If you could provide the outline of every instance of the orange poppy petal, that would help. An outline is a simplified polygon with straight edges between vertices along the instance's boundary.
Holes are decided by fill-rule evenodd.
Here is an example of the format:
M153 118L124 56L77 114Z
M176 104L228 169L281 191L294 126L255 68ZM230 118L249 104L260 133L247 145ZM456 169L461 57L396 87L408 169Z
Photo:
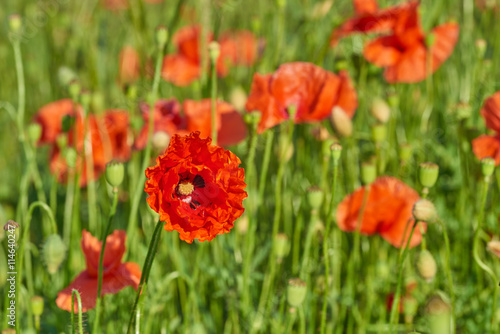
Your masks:
M363 50L363 54L365 58L368 62L372 63L377 66L382 67L386 67L395 65L401 57L402 53L397 47L397 38L393 35L389 36L385 36L377 38L367 44Z
M434 36L434 41L430 48L430 51L432 55L432 67L433 73L449 58L453 51L458 40L459 34L459 25L456 23L447 23L436 27L431 31Z
M164 80L171 82L178 86L187 86L200 77L201 71L199 63L193 62L189 59L183 56L175 54L170 55L166 55L163 60L162 71L161 73Z
M361 15L374 14L378 9L378 3L374 0L353 0L353 4L355 9L356 15L360 16Z
M425 79L430 72L426 71L427 52L424 45L416 45L416 46L402 53L398 62L392 66L387 67L384 73L384 77L388 83L412 83L419 82Z
M482 135L472 141L472 147L474 155L480 160L484 158L489 157L495 159L495 164L496 166L500 165L500 136L498 135L496 136Z
M125 84L133 82L139 78L140 74L140 58L138 53L133 47L129 46L125 46L121 51L119 57L119 72L118 80L121 84Z
M341 107L344 112L351 118L353 117L358 105L358 101L357 94L356 90L355 90L351 79L347 71L340 71L339 74L340 82L340 86L337 95L337 100L335 105Z
M125 161L129 159L131 151L131 147L129 139L129 117L128 112L123 110L114 109L112 110L106 110L103 119L104 127L106 132L102 142L108 152L111 148L111 157L120 161ZM107 154L108 158L109 154Z
M480 112L483 118L485 119L486 125L489 129L496 131L498 133L500 133L500 91L495 93L491 96L486 99L482 107Z
M121 260L125 251L125 245L126 233L122 230L114 230L112 234L108 235L106 245L103 261L104 274L116 270L121 263ZM91 233L83 229L82 234L81 247L86 259L87 269L90 276L97 277L98 272L99 260L102 247L102 242L90 234Z
M40 124L42 131L38 144L55 143L56 138L62 131L62 121L65 115L74 116L74 102L70 99L63 99L48 104L39 109L33 120L37 123ZM81 105L77 107L81 110Z

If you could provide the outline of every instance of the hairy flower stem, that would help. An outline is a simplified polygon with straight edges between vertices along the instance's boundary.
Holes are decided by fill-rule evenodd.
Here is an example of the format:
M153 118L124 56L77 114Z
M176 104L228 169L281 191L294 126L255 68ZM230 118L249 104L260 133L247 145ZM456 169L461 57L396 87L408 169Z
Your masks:
M401 291L403 272L405 260L409 250L409 245L416 227L418 224L418 220L415 220L410 233L408 240L400 257L398 257L398 277L396 289L394 299L391 307L390 320L390 333L393 333L394 325L397 319L397 315L399 311L399 305L400 301Z
M118 199L118 189L113 187L113 197L111 209L109 215L108 220L105 231L102 237L102 246L100 254L98 272L98 284L96 304L96 310L93 329L93 333L100 333L100 322L99 324L100 317L101 299L102 301L101 295L103 275L103 263L107 238L109 234L114 216L115 216L117 207Z
M145 179L146 181L145 171L149 164L151 156L152 146L152 141L154 126L154 117L155 105L158 95L159 84L164 50L162 48L158 48L153 84L151 94L148 101L149 105L148 136L147 142L143 157L141 168L141 175L137 182L133 195L131 209L129 217L127 230L128 242L127 250L129 251L133 248L136 238L136 228L138 211L141 198L143 194ZM127 251L126 258L129 256Z
M484 219L485 212L486 202L489 186L489 177L485 177L481 197L481 201L480 212L478 217L476 230L474 235L473 244L473 257L478 266L488 274L492 278L494 290L493 297L491 315L491 331L496 334L497 330L497 323L495 322L496 300L497 302L498 286L499 282L497 277L493 270L485 263L481 259L479 255L479 247L480 237L479 237Z
M321 322L320 333L325 333L326 327L326 321L327 307L330 290L329 278L330 274L330 270L329 265L330 263L328 251L329 251L328 240L330 233L335 196L338 171L338 160L333 159L333 177L332 182L330 202L326 219L325 224L325 234L323 240L323 254L325 266L325 289L323 299L323 303L321 317Z
M450 244L448 234L445 226L442 221L438 220L439 223L443 231L443 235L445 243L445 252L446 274L448 282L448 287L450 295L451 303L451 315L452 319L451 330L451 334L454 334L456 330L455 304L455 297L453 285L452 273L450 261L450 255L451 253L450 248Z
M72 297L71 316L71 334L75 334L74 308L75 298L75 294L76 296L78 308L78 329L77 333L84 333L83 330L83 321L82 308L82 304L80 294L77 289L73 289L71 293Z
M163 224L160 220L156 224L151 241L149 244L148 252L142 269L142 273L139 285L137 290L136 297L131 313L128 327L127 334L131 334L133 329L139 302L139 301L147 283L151 269L161 236L162 228Z

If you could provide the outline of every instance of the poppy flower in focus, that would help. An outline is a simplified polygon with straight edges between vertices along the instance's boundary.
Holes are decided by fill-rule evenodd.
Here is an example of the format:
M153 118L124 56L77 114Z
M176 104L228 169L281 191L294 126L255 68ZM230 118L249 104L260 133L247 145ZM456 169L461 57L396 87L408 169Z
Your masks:
M293 121L297 123L320 121L328 117L335 106L342 108L349 118L352 118L357 107L357 94L346 71L342 71L337 75L310 63L302 62L294 62L281 65L275 73L263 75L256 73L253 78L251 89L246 105L247 111L260 111L262 115L258 128L259 133L275 126L289 118L288 108L293 105L296 109Z
M236 144L245 139L247 130L245 123L240 113L230 104L223 101L216 101L216 121L218 132L217 140L219 146L228 146ZM212 127L211 110L211 104L212 100L209 98L201 101L187 100L183 101L183 110L186 117L186 128L187 132L199 131L201 137L205 138L211 136Z
M411 229L415 222L412 213L413 206L420 198L417 192L401 181L393 177L379 177L371 184L367 201L360 226L358 227L360 232L365 235L372 235L377 233L384 239L395 247L399 248L405 246L411 232ZM351 194L346 196L339 205L337 211L337 223L340 229L347 232L352 232L356 230L358 222L359 213L362 205L365 188L364 186ZM410 247L414 247L420 243L422 238L421 229L417 225L410 242ZM422 229L426 231L426 223L420 222Z
M366 60L377 66L385 68L384 77L388 83L412 83L421 81L437 70L452 53L458 39L459 27L457 23L445 23L434 28L427 36L421 26L418 8L419 1L411 1L406 3L372 13L359 15L343 24L340 28L335 30L332 35L333 46L339 38L356 32L367 33L387 33L371 41L365 46L363 53Z
M192 25L181 28L174 34L173 39L177 49L177 53L169 54L164 57L162 71L162 77L166 80L178 86L185 86L190 84L201 77L202 70L202 56L200 53L202 33L200 25ZM255 37L249 31L241 31L232 33L223 33L220 42L220 55L217 61L216 68L219 77L223 77L227 75L231 66L236 65L243 65L250 66L256 60L258 44ZM205 47L213 40L213 34L207 31L206 36ZM206 53L207 61L206 66L209 66L208 53Z
M210 241L218 235L227 233L233 228L235 220L241 216L244 211L242 203L247 196L244 179L244 169L238 167L241 162L239 158L231 152L211 144L211 138L201 139L198 131L185 136L174 135L171 139L169 146L163 155L158 157L156 166L147 168L145 190L148 195L147 201L151 208L160 214L160 219L166 223L164 228L168 231L177 230L181 239L191 244L195 238L201 241Z
M140 74L140 58L138 53L133 47L129 46L122 47L119 57L119 63L118 82L123 85L131 83L135 81L139 78Z
M482 135L472 141L472 148L475 155L480 160L487 157L494 158L496 166L500 165L500 90L486 99L480 112L482 117L485 119L486 127L497 133L494 135Z
M160 133L168 135L169 138L174 134L179 132L180 129L185 127L185 121L180 114L180 104L176 99L172 98L173 99L161 99L156 102L153 117L154 116L153 135ZM134 143L134 149L141 150L146 147L148 138L149 114L149 105L145 103L140 106L141 107L144 124Z
M99 260L102 247L102 242L90 234L91 233L83 229L82 234L81 245L86 261L86 270L82 271L70 284L67 288L58 293L56 301L57 306L62 309L71 312L72 304L71 290L75 289L79 291L81 296L82 312L86 312L95 307L97 297ZM103 272L101 296L108 294L116 294L127 286L131 286L137 290L140 281L141 271L138 264L131 262L122 263L122 258L126 250L125 246L126 234L124 230L115 230L112 234L108 235L105 248L103 262ZM74 309L78 311L78 306L75 300Z
M50 163L50 171L57 176L60 182L67 180L68 164L64 155L55 140L59 135L67 135L67 146L75 149L78 155L75 168L81 171L80 185L85 186L88 180L87 165L84 158L82 158L85 138L85 125L83 117L83 109L79 106L75 113L72 100L66 99L51 103L41 108L34 117L35 122L39 123L42 128L42 134L39 144L51 144ZM114 159L121 161L129 160L131 145L128 139L129 129L129 120L127 111L117 110L107 110L102 116L88 115L88 138L91 144L93 168L93 180L97 179L105 169L107 163ZM62 124L64 116L73 116L73 125L64 134Z

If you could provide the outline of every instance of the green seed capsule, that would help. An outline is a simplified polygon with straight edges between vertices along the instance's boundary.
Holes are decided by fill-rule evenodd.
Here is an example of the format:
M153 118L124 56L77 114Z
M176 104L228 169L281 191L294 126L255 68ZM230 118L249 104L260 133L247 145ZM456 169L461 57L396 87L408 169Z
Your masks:
M437 180L439 172L439 166L433 163L427 162L425 163L420 164L419 175L420 183L425 187L430 188L434 186Z
M483 158L481 161L481 168L483 176L488 177L492 175L494 171L495 167L495 161L493 158L487 157L488 158Z
M31 306L32 312L34 316L38 316L42 315L44 307L44 300L42 297L38 296L35 296L31 298Z
M307 287L306 283L298 278L293 278L295 279L291 279L288 281L287 294L287 300L290 306L295 307L296 307L300 306L303 302L305 298L307 291Z
M113 187L119 187L123 181L124 177L124 167L122 163L114 161L112 161L107 164L105 174L107 182Z

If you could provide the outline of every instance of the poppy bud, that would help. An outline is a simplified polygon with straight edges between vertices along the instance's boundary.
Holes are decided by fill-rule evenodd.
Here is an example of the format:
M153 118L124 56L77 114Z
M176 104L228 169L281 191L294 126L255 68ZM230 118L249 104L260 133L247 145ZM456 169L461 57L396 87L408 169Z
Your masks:
M22 27L22 20L19 14L13 14L9 16L9 27L11 32L14 33L19 33Z
M438 334L443 333L450 333L451 317L451 309L449 303L441 293L432 297L429 301L426 307L426 311L428 318L430 330L430 333L434 333Z
M331 153L332 151L332 156L334 163L334 165L338 164L338 162L340 158L342 150L342 146L338 143L335 143L330 146Z
M485 158L484 157L481 161L481 167L482 173L484 177L489 177L493 174L495 167L495 161L493 158L489 157Z
M274 242L274 250L279 262L281 262L281 260L287 256L290 250L290 243L288 238L286 234L282 233L280 233L276 235Z
M170 142L170 138L171 138L169 134L163 131L158 131L153 134L152 141L153 148L157 151L161 151L162 152L166 149Z
M351 137L353 129L351 120L344 111L341 107L336 106L332 110L330 121L333 127L337 134L343 137Z
M409 295L405 296L402 298L404 314L405 321L406 323L411 324L413 321L414 316L416 315L418 308L418 302L413 296Z
M41 136L42 130L41 126L37 123L32 123L28 125L28 130L27 128L28 136L29 138L32 143L36 143L40 138Z
M42 297L38 296L35 296L31 298L31 309L34 316L38 316L42 315L44 307L44 300Z
M106 166L106 170L105 174L107 182L113 187L116 188L120 186L123 181L124 177L124 167L122 163L115 161L110 161Z
M370 110L373 117L382 123L386 123L389 120L391 112L389 105L382 99L378 98L377 98L373 100L372 105Z
M363 184L366 185L371 184L375 179L377 175L376 168L376 167L373 163L369 162L366 162L361 164L361 179Z
M73 70L65 66L61 66L63 67L59 67L57 75L59 83L64 87L69 85L69 84L77 79L77 76Z
M220 51L220 44L215 41L211 41L208 46L210 58L214 64L215 62L216 64L218 57L219 59Z
M463 102L461 102L456 105L456 117L461 120L468 119L471 115L472 113L472 109L469 103Z
M429 283L433 280L436 274L437 270L437 266L435 261L431 253L427 250L422 250L419 254L417 260L416 266L419 274L422 279Z
M483 58L487 48L487 41L483 39L478 39L475 41L475 45L477 52L478 58L482 59Z
M80 94L81 90L81 86L79 82L75 80L69 84L69 91L71 98L75 101L77 100Z
M165 46L168 40L168 32L167 28L163 26L159 26L156 30L156 41L158 46L162 51Z
M412 154L412 149L411 145L407 144L401 144L399 147L399 153L401 162L405 163L411 158Z
M372 138L374 142L378 144L382 142L386 139L387 133L387 129L385 125L386 124L375 124L371 129L372 134Z
M230 93L229 100L230 104L234 106L236 110L240 111L245 110L245 106L247 99L247 94L243 88L240 86L236 86L238 87L233 88ZM261 113L256 113L257 114L261 115L259 114Z
M58 234L53 234L48 237L43 247L42 251L44 263L46 264L48 272L51 274L55 274L63 261L66 255L66 248L61 238Z
M433 163L427 162L426 163L422 163L420 164L419 175L420 182L424 187L429 188L433 187L435 184L437 180L439 172L439 166Z
M64 154L66 161L66 162L69 167L73 168L76 166L77 154L74 148L70 147L69 148L68 147L64 153Z
M255 128L259 122L261 118L261 113L257 112L252 112L248 113L245 113L243 116L244 121L253 128Z
M312 209L317 210L321 207L323 201L323 197L324 195L323 191L320 187L316 186L313 186L308 188L307 194L307 198L308 202Z
M427 222L434 222L437 218L437 213L434 204L430 201L426 199L420 199L414 204L412 212L415 219L415 220Z
M490 251L498 257L500 258L500 241L496 240L493 240L493 241L488 242L487 247L489 251Z
M290 306L295 307L296 307L300 306L303 302L305 298L307 291L307 286L305 282L298 278L293 278L295 279L291 279L288 281L287 292L287 300Z

